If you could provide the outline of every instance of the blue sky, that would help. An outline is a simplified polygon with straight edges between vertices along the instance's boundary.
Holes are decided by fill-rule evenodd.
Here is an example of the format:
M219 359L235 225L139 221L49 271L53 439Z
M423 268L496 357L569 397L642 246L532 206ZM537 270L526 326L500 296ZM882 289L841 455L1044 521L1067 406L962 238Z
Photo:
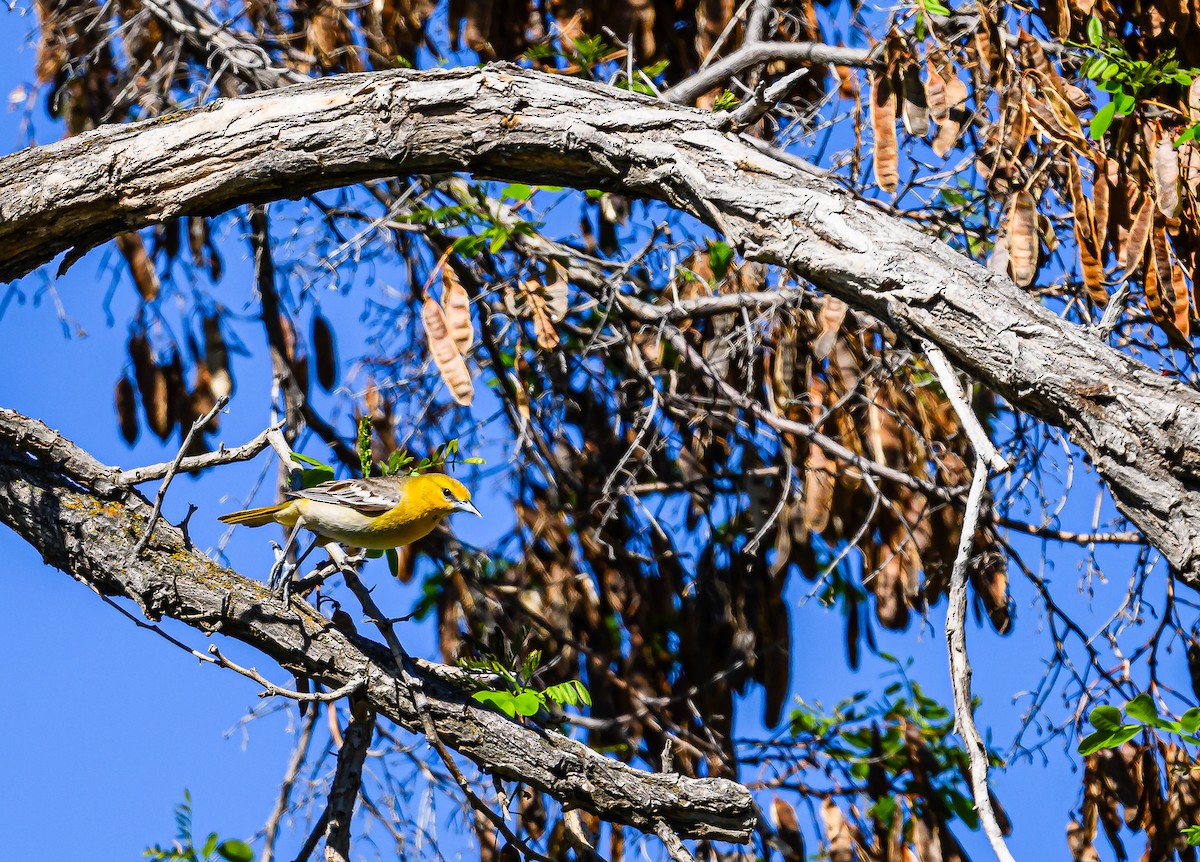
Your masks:
M0 629L0 650L8 657L8 705L0 750L9 789L0 808L6 855L16 859L134 859L151 843L168 841L174 833L173 807L189 788L200 834L216 829L224 836L249 836L263 826L293 742L296 710L289 706L239 728L248 710L263 706L253 682L207 666L115 613L69 577L42 564L34 550L0 528L0 555L5 560L9 618ZM130 467L173 458L177 440L162 444L145 430L132 450L119 440L112 402L113 386L123 370L126 324L138 305L135 290L124 281L113 292L111 326L102 303L111 281L103 269L106 249L87 255L59 280L50 269L19 281L0 318L0 404L40 418L105 462ZM1016 729L1019 712L1009 699L1039 682L1047 646L1027 585L1016 579L1017 632L1006 639L974 626L969 633L977 693L985 699L979 718L1003 748ZM844 671L841 613L801 603L810 586L796 581L788 593L794 605L793 693L830 704L862 688L880 689L889 664L867 655L858 675ZM1057 743L1048 748L1049 767L1016 765L994 782L1018 827L1010 843L1019 858L1045 858L1047 846L1065 857L1066 815L1080 784ZM224 530L215 515L236 508L269 459L267 455L200 480L181 478L173 484L163 512L176 523L191 502L200 507L190 527L198 546L213 547ZM238 329L254 355L235 358L238 388L220 437L229 445L244 442L265 427L269 373L259 333L251 320ZM1065 605L1102 622L1124 595L1131 556L1113 551L1104 558L1110 577L1090 599L1076 590L1078 554L1053 548L1050 575ZM912 674L933 696L950 701L942 633L943 603L920 625L902 634L880 633L880 649L916 658ZM22 46L27 22L8 12L0 22L0 51L14 59L0 67L0 95L32 82L33 50ZM465 539L486 546L512 518L496 488L476 490L488 521L457 521ZM240 530L226 550L231 564L251 577L265 572L270 560L267 531ZM243 244L226 243L222 297L235 311L252 300ZM322 310L337 323L355 321L370 288L323 298ZM19 112L0 113L0 153L23 147ZM412 624L404 633L411 650L434 657L430 626ZM222 651L286 684L249 650L220 639ZM1091 495L1079 493L1063 521L1082 529L1090 518ZM387 585L380 598L403 613L412 604L413 590ZM38 103L35 115L37 141L49 143L61 134ZM755 732L762 700L752 688L742 718L744 732ZM166 621L164 628L202 650L206 643L192 629ZM980 835L957 832L977 860L989 857ZM365 347L344 342L358 329L340 330L343 354L358 354ZM1033 561L1039 559L1035 544L1020 542ZM375 563L374 578L386 584L382 563ZM294 835L283 841L284 855L298 840Z

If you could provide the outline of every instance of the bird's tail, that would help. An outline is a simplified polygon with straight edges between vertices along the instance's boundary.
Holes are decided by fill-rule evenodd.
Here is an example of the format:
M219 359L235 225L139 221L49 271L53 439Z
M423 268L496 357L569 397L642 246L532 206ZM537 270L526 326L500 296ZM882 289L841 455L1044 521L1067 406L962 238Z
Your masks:
M243 510L219 516L218 520L224 523L238 525L246 525L252 527L257 527L276 522L274 516L286 506L291 504L290 500L270 506Z

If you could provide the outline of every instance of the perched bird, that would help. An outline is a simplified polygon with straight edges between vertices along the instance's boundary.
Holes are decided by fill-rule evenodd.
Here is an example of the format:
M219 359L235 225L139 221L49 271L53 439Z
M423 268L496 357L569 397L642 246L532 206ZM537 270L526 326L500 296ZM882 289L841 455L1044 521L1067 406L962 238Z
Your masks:
M456 511L467 511L483 517L472 503L470 492L457 480L442 473L426 473L414 476L394 476L332 481L288 493L289 499L271 506L244 510L220 516L221 522L256 527L271 523L278 523L292 528L289 545L300 528L314 532L320 544L336 542L369 550L386 550L409 544L427 535L448 515Z

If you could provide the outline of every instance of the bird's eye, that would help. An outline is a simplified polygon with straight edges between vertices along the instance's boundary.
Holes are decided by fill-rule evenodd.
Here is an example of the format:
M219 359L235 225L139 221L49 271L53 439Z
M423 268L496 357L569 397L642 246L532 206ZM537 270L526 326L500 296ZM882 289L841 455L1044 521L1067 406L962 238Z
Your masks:
M449 488L445 488L443 493L446 500L453 501L454 497L452 492Z

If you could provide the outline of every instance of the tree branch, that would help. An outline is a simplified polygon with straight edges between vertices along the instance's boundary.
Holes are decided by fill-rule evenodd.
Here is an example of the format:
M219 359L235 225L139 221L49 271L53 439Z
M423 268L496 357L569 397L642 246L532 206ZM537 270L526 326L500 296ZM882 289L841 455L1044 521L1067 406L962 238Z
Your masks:
M416 733L423 731L413 696L397 673L389 651L378 643L342 632L302 600L285 605L262 584L220 566L186 543L179 529L162 522L142 555L129 561L129 552L148 521L152 505L139 494L111 485L116 469L102 465L41 423L0 408L0 519L40 552L47 563L92 586L103 595L133 599L151 621L169 616L200 630L219 633L251 645L285 669L336 690L356 679L368 680L361 693L369 708ZM462 674L430 663L415 662L441 740L494 776L527 783L569 806L580 807L612 822L652 832L659 818L681 835L747 842L754 824L753 804L747 789L732 781L646 773L593 752L583 744L553 732L523 726L475 703L453 680ZM35 453L57 453L53 461ZM92 481L109 489L98 492Z

